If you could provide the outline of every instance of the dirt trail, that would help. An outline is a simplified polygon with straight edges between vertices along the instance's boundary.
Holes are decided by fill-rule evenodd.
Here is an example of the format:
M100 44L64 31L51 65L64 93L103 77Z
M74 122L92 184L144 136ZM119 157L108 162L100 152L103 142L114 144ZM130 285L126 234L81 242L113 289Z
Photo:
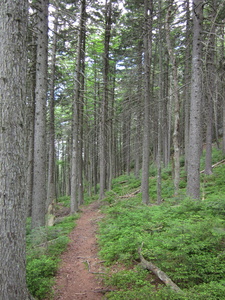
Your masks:
M82 212L80 218L75 222L77 223L76 227L70 235L71 241L66 252L62 256L62 262L56 277L55 294L54 300L79 300L83 299L96 300L103 299L103 295L100 291L104 289L100 276L96 273L101 273L103 268L102 264L97 255L98 250L96 238L97 222L103 217L99 209L99 203L95 202L88 206L82 208Z

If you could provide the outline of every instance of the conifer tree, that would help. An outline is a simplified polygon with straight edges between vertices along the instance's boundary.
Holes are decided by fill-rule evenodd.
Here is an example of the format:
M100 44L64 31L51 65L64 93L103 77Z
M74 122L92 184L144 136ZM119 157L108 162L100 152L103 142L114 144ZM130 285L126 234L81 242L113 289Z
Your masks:
M0 96L0 160L0 236L0 298L7 300L13 299L22 300L27 300L31 299L26 287L25 248L25 234L26 214L25 191L25 176L27 164L26 140L26 90L27 40L28 4L26 0L8 0L1 2L0 8Z

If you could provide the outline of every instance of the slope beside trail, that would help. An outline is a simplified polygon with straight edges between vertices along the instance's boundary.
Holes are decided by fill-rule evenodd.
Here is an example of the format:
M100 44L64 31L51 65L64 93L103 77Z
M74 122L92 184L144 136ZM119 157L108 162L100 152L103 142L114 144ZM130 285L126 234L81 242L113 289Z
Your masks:
M98 226L98 222L103 216L100 211L98 202L95 202L86 207L82 207L82 211L80 217L76 222L77 225L70 235L70 242L67 249L63 254L61 258L62 260L61 264L56 276L56 283L54 288L55 294L54 300L78 300L83 299L96 300L103 299L103 294L101 293L104 289L101 276L103 265L97 255L98 251L98 247L96 237L96 233Z

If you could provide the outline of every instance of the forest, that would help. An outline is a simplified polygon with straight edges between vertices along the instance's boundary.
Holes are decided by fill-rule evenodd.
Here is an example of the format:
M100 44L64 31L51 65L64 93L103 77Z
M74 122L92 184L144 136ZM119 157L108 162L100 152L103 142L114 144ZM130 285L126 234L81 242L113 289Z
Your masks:
M116 286L120 280L126 286L137 286L136 290L128 294L118 285L120 292L107 296L111 299L225 299L224 266L224 251L225 233L223 179L225 151L225 45L224 41L225 25L225 0L13 0L2 0L0 7L0 196L0 300L13 300L44 299L44 292L32 288L44 282L43 290L51 285L46 278L54 274L58 259L50 259L51 251L62 252L68 243L67 236L79 214L81 206L94 201L101 201L107 216L99 231L100 252L108 265L118 260L129 265L138 260L156 263L179 286L178 290L169 287L163 288L149 296L151 288L146 282L146 274L144 270L112 279L111 284ZM44 244L43 239L60 241L53 251L49 245L46 253L36 246ZM64 204L69 214L60 226L57 217L57 210ZM40 253L44 258L42 265L51 265L52 271L43 271L36 263ZM127 283L122 281L127 275L131 281ZM45 274L38 284L34 280ZM31 273L37 267L37 274ZM133 278L137 272L140 278Z

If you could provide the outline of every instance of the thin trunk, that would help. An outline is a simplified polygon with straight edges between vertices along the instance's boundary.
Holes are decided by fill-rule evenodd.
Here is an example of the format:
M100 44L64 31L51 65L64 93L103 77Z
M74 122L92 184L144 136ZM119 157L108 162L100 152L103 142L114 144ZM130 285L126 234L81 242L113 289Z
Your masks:
M207 102L206 107L207 110L206 115L206 147L205 170L205 174L210 175L213 173L212 170L212 141L213 119L213 104L215 97L216 93L215 80L216 74L214 57L215 51L215 14L216 4L213 0L212 7L211 16L212 20L206 49L206 60L205 64L206 70L206 99Z
M106 182L107 178L106 179L107 173L106 174L107 166L107 158L106 154L107 142L108 142L107 137L107 127L108 107L108 103L109 73L109 46L111 34L112 12L112 5L111 0L108 3L106 0L105 9L105 33L104 48L103 71L103 83L104 85L103 96L101 105L100 128L99 144L100 150L99 148L100 171L100 186L99 199L103 199L105 195Z
M131 118L130 109L130 101L129 96L124 100L123 107L123 171L127 173L129 176L130 170L130 130L131 132L130 123Z
M55 174L55 127L54 123L55 119L55 111L54 113L55 107L54 103L55 97L54 98L55 86L55 75L56 53L57 34L58 22L58 14L56 11L56 17L55 15L52 43L52 55L51 66L50 83L49 110L49 151L48 172L48 176L47 199L47 209L51 203L52 204L52 208L54 202L56 198Z
M189 128L190 108L190 83L189 85L190 79L190 71L191 60L190 62L191 54L191 41L190 36L191 32L190 11L190 5L189 0L187 0L186 5L186 23L185 44L186 45L185 52L185 61L184 80L185 84L184 89L185 100L184 105L184 111L185 117L184 115L185 129L185 134L184 132L185 138L184 136L185 142L185 167L187 167L188 153L189 132Z
M163 46L162 25L162 17L161 13L162 5L162 1L160 0L159 3L159 54L159 66L160 70L159 79L159 84L160 92L159 90L158 109L158 139L157 160L157 203L160 204L162 199L161 198L161 185L162 181L161 170L162 150L161 148L162 142L162 123L161 125L162 119L162 111L163 91L163 59L162 61L163 53Z
M83 0L81 4L80 17L80 21L78 41L77 52L77 61L75 81L75 92L73 106L73 124L72 133L73 137L72 142L72 156L71 165L72 163L71 172L71 203L70 210L71 214L72 214L78 211L79 204L78 193L79 189L78 184L80 178L79 176L79 172L83 172L78 168L82 166L79 162L79 159L82 159L82 156L80 157L81 152L79 143L80 143L79 133L80 129L80 124L79 126L80 118L80 103L81 85L82 77L81 73L82 67L82 55L84 39L83 31L84 27L84 17L85 9L86 5L85 0Z
M170 159L170 144L171 124L171 112L169 100L169 72L169 59L166 51L165 53L164 71L163 74L164 74L163 79L163 99L164 99L162 107L163 111L162 116L163 114L162 121L162 131L163 151L163 160L164 166L168 166Z
M109 173L109 184L108 189L111 190L112 188L112 182L113 178L115 175L115 162L114 143L114 114L115 88L115 81L116 83L115 76L113 78L113 83L111 95L111 102L109 116L110 114L109 123ZM115 75L116 67L116 66L114 66L114 73Z
M71 134L69 134L66 141L66 157L65 161L66 169L66 195L69 196L70 196L71 192L71 177L70 179L71 171L70 167L71 165L71 140L70 138Z
M82 3L82 14L81 12L83 22L82 23L81 32L82 36L81 55L81 69L80 80L81 84L80 88L79 107L79 140L78 149L79 153L78 166L78 201L79 205L83 204L84 200L83 179L83 152L84 144L83 140L84 130L84 101L85 79L85 62L86 40L86 0L83 0Z
M143 149L142 172L142 179L141 183L142 195L142 202L145 204L149 204L149 173L150 153L149 148L150 150L150 102L151 98L150 77L151 66L152 44L152 29L153 7L153 0L145 0L145 7L144 42L144 57L145 89L144 112L144 120L143 143Z
M26 178L27 186L26 192L27 208L27 216L31 218L32 212L32 205L33 183L33 177L34 155L34 127L35 105L35 96L36 74L36 51L35 38L33 35L32 39L32 43L35 45L32 47L31 54L31 61L30 74L28 75L30 79L29 93L28 116L28 122L27 120L28 128L28 161L27 180Z
M142 108L141 110L142 104L142 100L141 102L142 96L142 70L143 72L142 59L143 50L142 48L143 42L139 40L138 47L137 68L137 74L138 80L137 85L138 83L137 92L137 103L135 129L135 151L134 149L135 155L135 168L134 173L136 178L140 178L140 166L141 160L140 162L141 146L141 126Z
M94 126L93 141L92 145L93 149L92 168L92 173L94 189L94 193L97 194L97 189L98 175L97 177L98 169L98 152L97 150L99 145L98 140L98 135L99 137L98 130L98 120L97 115L98 117L97 104L97 99L98 87L96 79L97 79L97 75L96 68L95 69L95 74L94 79L95 77L94 90Z
M176 57L173 51L170 38L169 18L172 11L172 7L170 6L167 14L166 21L166 33L167 47L169 55L172 68L172 78L173 76L172 92L174 100L174 127L173 136L174 158L174 183L175 195L177 195L179 189L180 175L180 151L179 136L180 116L180 112L179 91L178 75ZM172 6L173 2L173 0L171 4Z
M221 65L222 65L220 77L221 84L221 88L222 106L222 131L223 135L222 142L222 149L224 156L225 154L225 89L224 84L225 68L225 62L224 53L225 49L224 47L224 43L222 40L221 51L221 57L222 55L221 61ZM225 32L223 27L222 32L222 36L225 37Z

